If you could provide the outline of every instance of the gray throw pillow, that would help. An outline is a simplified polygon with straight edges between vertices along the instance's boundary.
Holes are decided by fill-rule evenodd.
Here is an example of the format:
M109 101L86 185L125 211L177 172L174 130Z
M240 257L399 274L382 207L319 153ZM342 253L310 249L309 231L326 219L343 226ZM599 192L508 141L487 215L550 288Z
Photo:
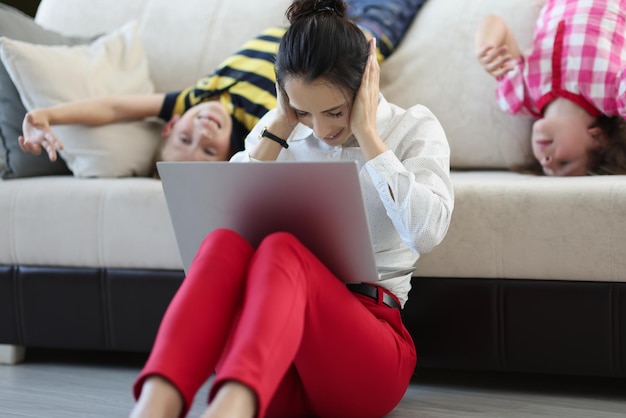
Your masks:
M59 157L55 163L50 162L45 152L38 156L22 152L19 146L18 138L22 131L22 124L26 111L20 99L18 92L1 61L0 62L0 175L3 179L38 176L71 174L64 161ZM10 6L0 3L0 35L20 41L45 45L72 45L88 43L97 37L84 38L74 37L68 37L41 27L29 16Z

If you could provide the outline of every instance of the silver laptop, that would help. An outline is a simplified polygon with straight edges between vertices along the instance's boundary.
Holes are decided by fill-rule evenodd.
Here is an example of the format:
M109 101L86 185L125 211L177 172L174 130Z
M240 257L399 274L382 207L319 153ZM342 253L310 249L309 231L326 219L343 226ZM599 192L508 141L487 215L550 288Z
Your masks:
M218 162L158 162L157 166L184 268L187 272L200 244L208 233L218 228L226 228L236 231L256 247L269 233L280 231L292 233L338 277L347 282L375 282L381 277L376 267L359 179L357 162L274 162L252 163ZM392 275L400 275L395 270Z

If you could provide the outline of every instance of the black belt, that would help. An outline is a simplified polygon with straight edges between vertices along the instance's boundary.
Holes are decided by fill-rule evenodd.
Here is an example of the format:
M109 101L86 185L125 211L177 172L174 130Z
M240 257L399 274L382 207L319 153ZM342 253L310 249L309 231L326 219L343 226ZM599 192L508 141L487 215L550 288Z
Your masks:
M400 308L400 304L389 294L384 291L378 287L365 283L346 283L348 289L352 292L368 296L378 301L379 290L382 294L382 300L385 305L391 308Z

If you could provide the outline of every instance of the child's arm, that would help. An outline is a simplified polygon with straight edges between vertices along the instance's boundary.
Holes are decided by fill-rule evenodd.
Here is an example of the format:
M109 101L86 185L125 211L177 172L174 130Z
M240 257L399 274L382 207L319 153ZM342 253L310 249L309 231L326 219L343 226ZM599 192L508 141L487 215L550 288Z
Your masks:
M51 125L74 124L79 124L97 126L121 121L136 120L158 115L164 99L164 94L147 94L143 95L131 95L111 96L77 101L46 108L35 109L27 113L23 122L23 135L19 139L20 146L23 151L39 155L43 148L48 154L51 161L56 161L56 149L63 149L63 144L51 130Z
M482 66L488 73L497 78L502 76L513 69L513 60L521 55L521 51L513 34L506 22L501 17L494 15L487 15L480 24L475 36L475 48L477 57Z

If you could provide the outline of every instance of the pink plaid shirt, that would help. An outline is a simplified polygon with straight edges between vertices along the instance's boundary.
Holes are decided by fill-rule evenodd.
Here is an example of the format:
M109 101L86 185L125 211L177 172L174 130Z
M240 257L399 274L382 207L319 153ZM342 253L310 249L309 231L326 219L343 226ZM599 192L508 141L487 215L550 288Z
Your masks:
M580 105L594 116L601 114L626 117L626 0L547 0L536 23L533 45L528 53L517 59L515 69L500 77L496 93L499 105L505 112L526 114L541 118L544 107L554 99L560 97L566 98Z

